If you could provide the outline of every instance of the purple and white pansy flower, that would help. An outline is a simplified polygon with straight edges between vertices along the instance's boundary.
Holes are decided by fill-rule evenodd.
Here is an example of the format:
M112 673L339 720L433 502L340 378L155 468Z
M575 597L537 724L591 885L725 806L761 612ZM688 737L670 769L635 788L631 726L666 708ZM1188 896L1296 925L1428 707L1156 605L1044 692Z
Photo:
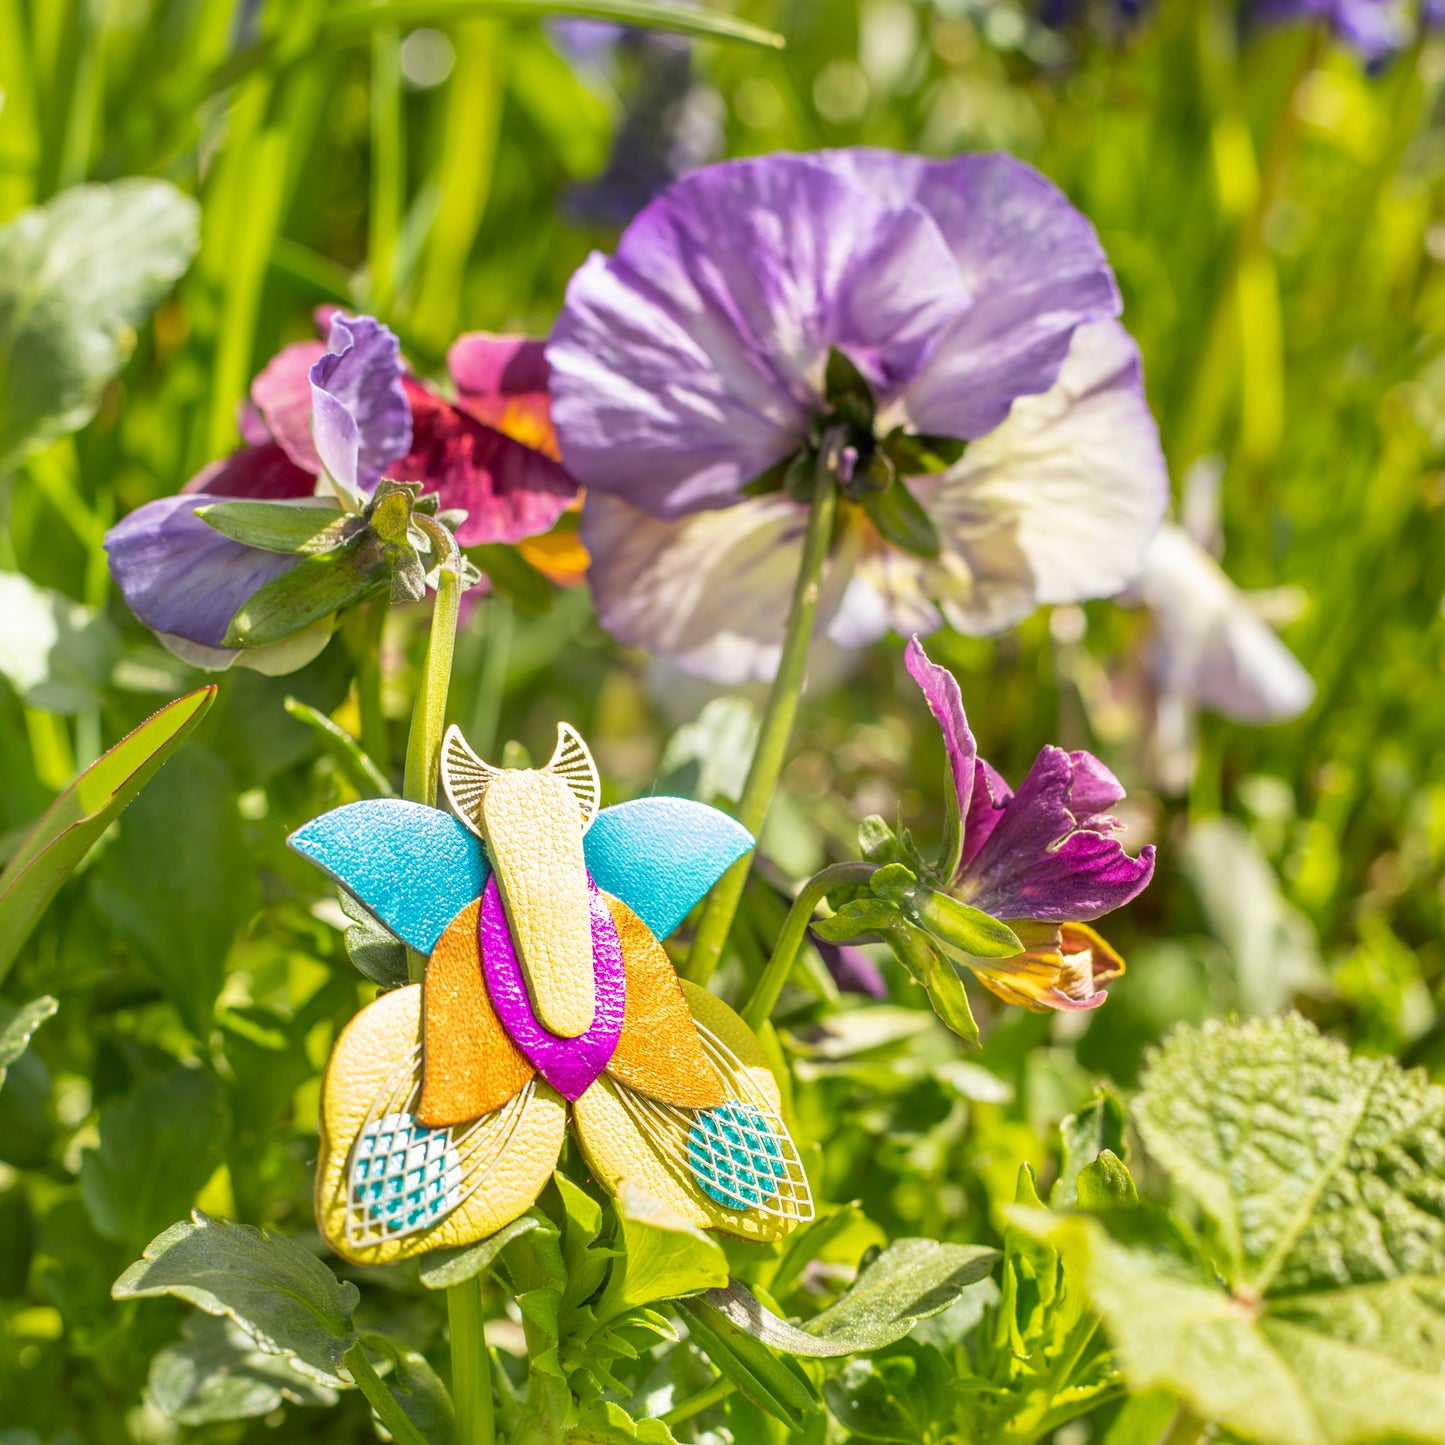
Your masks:
M843 514L823 582L818 629L852 647L889 631L999 630L1039 605L1116 594L1133 579L1168 498L1165 466L1143 392L1137 349L1115 320L1121 306L1111 270L1090 224L1041 174L1004 155L974 155L938 162L872 149L731 161L684 176L635 218L612 257L593 255L574 276L548 348L554 418L566 466L588 490L582 525L598 616L619 640L669 656L688 669L724 682L767 677L775 670L807 523L809 477L826 435L841 440Z
M1119 839L1122 826L1108 811L1126 796L1114 775L1089 753L1044 747L1015 793L981 756L964 712L960 687L950 671L930 661L916 636L908 645L904 660L943 733L949 779L962 825L957 859L943 885L954 898L1008 924L1024 946L1024 953L1004 959L970 959L968 965L983 984L1002 999L1035 1010L1082 1010L1097 1007L1106 997L1104 986L1125 971L1122 958L1088 925L1136 898L1154 874L1154 848L1148 845L1132 858Z

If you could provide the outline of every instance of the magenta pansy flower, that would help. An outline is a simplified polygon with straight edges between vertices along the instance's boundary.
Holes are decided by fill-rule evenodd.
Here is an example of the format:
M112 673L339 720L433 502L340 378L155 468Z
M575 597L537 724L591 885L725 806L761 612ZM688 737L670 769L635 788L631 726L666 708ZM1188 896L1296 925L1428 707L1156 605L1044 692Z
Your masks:
M437 493L441 510L467 512L456 533L461 545L519 540L548 530L576 495L576 485L560 465L547 411L545 366L539 343L516 337L465 336L453 346L450 358L460 398L456 406L406 372L395 335L373 318L330 313L327 340L288 345L257 376L238 419L246 446L198 474L179 495L140 507L112 528L105 541L113 575L131 610L176 654L199 667L224 668L238 661L264 671L289 671L314 658L330 637L333 619L323 619L279 643L247 649L224 645L232 619L255 593L299 564L297 555L263 550L225 536L195 514L198 508L227 499L303 501L362 512L381 478L419 482L424 493Z
M930 661L916 636L906 650L905 661L943 732L949 777L962 823L960 850L944 887L957 899L1009 924L1026 949L1013 958L969 961L980 982L1004 1000L1033 1009L1090 1010L1105 1001L1104 985L1123 972L1122 958L1088 925L1134 899L1149 883L1155 863L1152 845L1131 858L1120 841L1121 823L1107 811L1126 796L1114 775L1090 754L1045 746L1015 793L978 753L955 677Z
M734 160L684 176L635 218L612 257L594 255L575 274L547 349L558 438L569 470L588 488L582 528L598 615L615 636L724 682L769 676L775 668L806 523L807 498L798 494L825 431L844 431L843 517L824 582L819 627L844 645L863 645L889 630L930 631L946 622L974 633L1010 625L1038 604L1114 594L1131 581L1165 504L1168 483L1133 344L1113 319L1121 306L1110 267L1087 220L1038 172L1002 154L935 162L872 149ZM835 389L840 359L854 386L846 398Z

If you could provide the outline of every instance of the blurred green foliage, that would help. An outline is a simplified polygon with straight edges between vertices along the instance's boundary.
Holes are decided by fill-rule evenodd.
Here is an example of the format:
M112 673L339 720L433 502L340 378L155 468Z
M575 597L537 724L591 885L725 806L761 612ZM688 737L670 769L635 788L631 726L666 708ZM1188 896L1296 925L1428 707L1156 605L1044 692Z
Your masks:
M785 1253L761 1275L783 1312L808 1314L830 1299L869 1246L906 1235L998 1245L1021 1165L1057 1175L1060 1118L1090 1106L1096 1080L1134 1086L1145 1052L1174 1022L1296 1005L1354 1048L1445 1071L1445 269L1445 42L1423 41L1376 76L1307 31L1252 32L1224 0L1165 0L1136 27L1047 31L1016 0L741 0L733 13L786 36L785 51L696 42L686 83L652 126L687 125L693 152L725 154L864 143L943 153L1002 146L1042 167L1094 221L1116 268L1177 488L1198 462L1220 458L1227 569L1243 587L1300 589L1305 605L1284 636L1319 684L1317 703L1293 725L1254 730L1206 717L1195 781L1182 799L1151 790L1136 681L1146 641L1144 613L1107 603L1031 621L995 641L940 635L930 652L958 672L982 750L1015 782L1043 742L1094 749L1130 786L1131 841L1161 843L1156 883L1109 931L1131 966L1096 1014L1031 1016L976 998L985 1049L967 1058L894 963L887 1008L838 1005L825 972L805 958L777 1011L779 1047L793 1060L796 1132L821 1197L860 1205L795 1268ZM458 5L385 6L375 24L324 0L0 0L0 223L78 182L141 175L166 177L201 202L201 251L82 430L31 456L0 484L0 567L85 608L108 638L64 709L0 681L0 833L6 858L75 771L197 677L157 647L110 590L100 538L116 516L181 484L237 441L235 412L253 374L327 302L371 310L396 330L415 366L434 372L461 329L546 331L575 265L616 233L601 221L613 137L679 41L579 60L575 34ZM337 1030L373 990L346 958L341 911L283 840L291 829L370 784L306 717L313 708L357 735L354 620L313 665L286 679L226 673L210 715L59 895L7 978L3 1019L42 994L61 1001L0 1090L0 1435L7 1444L372 1438L366 1403L353 1391L322 1416L329 1389L267 1369L175 1304L114 1303L109 1286L150 1237L191 1206L309 1240L319 1070ZM449 707L480 753L522 759L569 719L592 743L610 800L668 785L726 802L741 732L735 707L698 738L712 690L611 645L578 590L555 592L524 567L509 581L497 559L497 594L468 610ZM788 875L855 855L858 822L897 807L926 848L937 839L942 748L892 643L863 657L821 656L764 851ZM829 1386L843 1416L926 1404L928 1382L961 1337L938 1328ZM436 1358L445 1311L400 1267L367 1275L356 1323ZM235 1382L267 1412L251 1424L179 1426L155 1401L188 1409L183 1358L230 1349ZM421 606L393 610L383 651L387 755L400 759L427 623ZM780 926L784 905L762 872L717 987L740 1000ZM680 1351L669 1375L631 1364L626 1384L658 1414L710 1383L696 1356ZM756 1406L736 1395L678 1430L727 1425L738 1442L781 1438ZM514 1365L523 1330L491 1299L489 1335ZM1093 1433L1101 1441L1120 1408L1103 1375Z

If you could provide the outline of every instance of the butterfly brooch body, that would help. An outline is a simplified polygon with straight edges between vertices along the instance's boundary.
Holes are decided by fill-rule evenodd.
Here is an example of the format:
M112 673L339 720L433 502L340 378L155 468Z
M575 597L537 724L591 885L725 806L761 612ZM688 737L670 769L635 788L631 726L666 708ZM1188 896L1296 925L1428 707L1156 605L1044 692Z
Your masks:
M555 756L543 769L498 769L477 758L454 727L443 742L442 783L455 814L400 800L371 800L340 807L305 826L290 839L400 939L428 957L423 981L382 994L355 1017L337 1039L323 1079L317 1223L336 1252L357 1263L381 1263L488 1237L531 1206L554 1169L569 1125L593 1176L612 1193L628 1178L702 1227L757 1240L777 1238L813 1215L807 1177L783 1119L778 1087L759 1042L741 1018L709 991L679 979L661 943L729 865L754 844L743 828L713 808L680 798L648 798L600 810L597 772L580 736L562 724Z

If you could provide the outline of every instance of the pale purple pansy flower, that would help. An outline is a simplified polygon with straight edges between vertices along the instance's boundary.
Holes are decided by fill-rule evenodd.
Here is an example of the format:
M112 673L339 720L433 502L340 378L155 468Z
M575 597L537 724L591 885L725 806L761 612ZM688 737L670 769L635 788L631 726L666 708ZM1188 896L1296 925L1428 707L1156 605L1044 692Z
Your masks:
M1411 0L1258 0L1253 12L1256 18L1269 23L1315 22L1325 25L1336 38L1353 50L1368 65L1378 65L1409 43L1413 32Z
M768 677L775 670L808 510L781 490L753 496L745 489L789 459L817 448L819 428L837 419L825 380L831 350L842 353L867 383L874 406L870 434L852 437L853 455L942 438L969 443L961 458L937 471L901 463L897 478L937 533L937 547L909 548L884 538L864 498L843 485L843 517L824 582L818 629L852 647L889 631L931 631L945 622L974 633L1012 625L1038 604L1115 594L1133 578L1165 504L1168 483L1133 344L1113 319L1120 305L1112 274L1090 224L1036 171L1001 154L936 162L872 149L733 161L685 176L637 216L612 257L592 256L574 277L549 347L554 418L567 467L588 489L581 534L594 558L590 578L600 620L623 642L656 651L721 682Z
M946 669L930 661L916 636L905 651L906 668L919 685L943 735L949 777L962 823L962 846L951 878L941 880L952 896L1009 924L1026 947L1014 958L970 961L981 982L1002 999L1033 1009L1087 1010L1104 1002L1104 985L1124 971L1121 957L1087 925L1133 900L1151 880L1155 861L1152 845L1131 858L1118 838L1123 826L1108 811L1124 799L1124 791L1112 773L1090 754L1045 746L1015 793L978 753L955 677Z

